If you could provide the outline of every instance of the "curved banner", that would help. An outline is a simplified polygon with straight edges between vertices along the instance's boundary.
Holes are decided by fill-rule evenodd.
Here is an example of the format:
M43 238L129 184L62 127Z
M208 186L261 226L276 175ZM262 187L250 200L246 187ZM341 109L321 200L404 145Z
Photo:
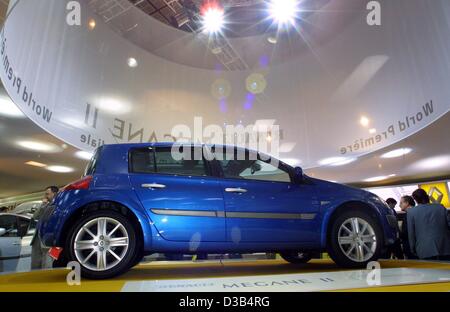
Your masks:
M380 1L380 25L369 22L370 12L369 1L359 1L355 9L355 1L340 1L342 10L332 10L314 19L315 32L327 28L327 19L350 18L344 3L352 3L352 18L340 32L324 41L317 41L307 36L307 29L291 32L289 40L299 41L303 47L295 57L271 66L270 56L277 53L277 45L271 45L259 55L259 65L248 70L228 71L220 68L202 69L167 60L144 49L144 42L150 40L155 31L149 32L147 38L141 22L136 24L137 29L123 35L95 14L88 1L42 0L36 2L20 0L11 10L1 34L1 58L0 77L11 98L29 118L48 132L81 149L90 150L107 143L168 141L179 140L210 142L222 138L232 139L244 129L253 129L257 136L263 131L265 141L278 141L280 158L307 168L326 163L327 159L349 160L390 145L422 129L450 110L450 61L450 28L447 23L450 16L450 2L418 0ZM126 14L146 21L154 27L168 28L131 5ZM67 22L72 2L80 3L81 27ZM189 47L174 40L170 47L189 54ZM198 40L197 35L180 31L180 37ZM140 34L132 42L125 37ZM247 37L249 46L254 39ZM142 47L136 44L141 37Z

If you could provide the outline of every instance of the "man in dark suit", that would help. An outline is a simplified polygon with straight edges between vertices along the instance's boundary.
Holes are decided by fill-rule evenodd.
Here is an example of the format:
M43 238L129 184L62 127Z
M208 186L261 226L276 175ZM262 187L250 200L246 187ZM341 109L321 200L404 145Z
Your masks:
M38 226L36 226L35 232L31 242L32 249L31 262L31 269L42 269L46 267L46 257L47 249L43 248L38 234ZM38 223L39 219L53 202L54 199L59 190L57 186L48 186L45 191L43 202L40 208L36 210L32 218L31 222L35 222Z
M400 230L400 237L403 247L403 251L407 259L417 259L417 256L412 253L411 250L409 243L408 231L407 224L407 216L408 210L416 205L414 200L412 196L410 196L406 195L401 197L399 205L403 213L402 215L398 214L402 222Z
M411 252L417 255L420 259L433 260L446 260L450 259L450 230L448 224L448 219L447 210L441 204L430 204L430 200L428 194L422 189L417 189L412 195L418 205L409 209L407 215L407 222L409 241Z

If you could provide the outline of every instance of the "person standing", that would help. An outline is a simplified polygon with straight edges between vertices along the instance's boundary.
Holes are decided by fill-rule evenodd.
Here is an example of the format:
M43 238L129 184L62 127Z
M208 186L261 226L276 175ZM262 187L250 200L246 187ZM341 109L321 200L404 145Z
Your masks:
M415 207L415 202L412 196L407 195L402 197L401 198L400 203L399 205L404 216L402 218L402 224L400 230L400 237L403 247L403 251L407 259L417 259L417 255L416 257L411 251L410 244L409 246L409 241L407 225L407 214L409 209L413 207Z
M31 241L32 250L31 261L31 269L41 269L46 268L46 258L48 249L42 247L41 241L39 237L38 226L36 226L35 232ZM57 186L50 186L46 188L44 195L43 202L40 208L33 214L32 221L38 223L41 217L50 207L53 203L55 197L59 190Z
M409 242L412 253L417 255L420 259L431 260L446 260L450 259L450 230L448 224L448 217L446 208L439 204L431 204L428 194L422 189L417 189L412 195L418 205L408 209L407 218L407 223Z
M390 208L391 208L395 215L397 215L397 213L395 209L395 208L397 204L397 200L396 200L393 198L389 198L385 200L387 201L386 202Z

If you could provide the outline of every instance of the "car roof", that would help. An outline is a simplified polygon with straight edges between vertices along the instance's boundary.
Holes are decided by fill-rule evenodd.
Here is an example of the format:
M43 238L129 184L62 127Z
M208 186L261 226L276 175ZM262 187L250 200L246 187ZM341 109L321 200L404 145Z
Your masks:
M12 216L24 218L29 219L31 220L31 216L27 215L18 214L12 213L0 213L0 217L3 216Z
M257 152L257 151L249 148L232 145L220 144L199 143L185 142L155 142L151 143L130 143L110 144L106 144L101 147L110 147L119 146L125 149L137 148L158 147L171 147L175 145L181 145L179 146L186 145L196 147L201 147L205 146L212 147L212 146L226 148L232 148L248 150L253 152ZM258 152L262 154L264 152Z

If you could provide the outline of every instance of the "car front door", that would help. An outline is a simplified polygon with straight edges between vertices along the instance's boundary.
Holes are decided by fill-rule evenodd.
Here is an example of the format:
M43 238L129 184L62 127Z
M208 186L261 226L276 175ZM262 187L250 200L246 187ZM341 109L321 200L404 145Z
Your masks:
M211 175L209 164L203 158L202 148L186 147L181 151L185 157L181 159L173 155L171 147L153 147L151 148L137 149L130 151L130 176L131 182L139 198L161 236L166 240L191 242L195 245L200 242L220 242L225 241L225 231L224 204L221 186L218 178Z
M16 271L17 265L19 261L20 257L21 249L21 238L18 231L17 217L14 215L3 214L5 215L0 215L0 229L4 229L4 232L2 236L0 236L0 272L11 272Z
M268 160L262 160L260 155L246 151L244 156L240 157L236 149L231 157L224 152L221 156L214 152L218 165L220 165L222 178L221 183L225 201L225 208L227 224L226 228L227 240L237 243L242 242L318 242L320 236L319 203L313 186L307 183L297 183L293 181L293 169L285 164Z

